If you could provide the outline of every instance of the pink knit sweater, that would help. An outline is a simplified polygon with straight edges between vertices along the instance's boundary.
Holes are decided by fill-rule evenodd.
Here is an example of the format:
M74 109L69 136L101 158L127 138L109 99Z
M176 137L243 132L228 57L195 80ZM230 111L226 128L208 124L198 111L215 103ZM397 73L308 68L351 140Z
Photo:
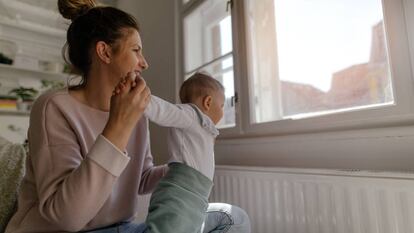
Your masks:
M70 95L67 90L60 90L39 96L32 109L28 134L29 142L29 154L26 165L26 174L23 180L18 200L18 209L8 225L5 233L56 232L71 232L102 227L121 221L133 220L138 206L136 195L151 192L160 178L164 175L166 166L154 167L149 142L148 122L146 118L141 119L132 133L125 153L119 150L101 135L110 113L91 108L79 102Z

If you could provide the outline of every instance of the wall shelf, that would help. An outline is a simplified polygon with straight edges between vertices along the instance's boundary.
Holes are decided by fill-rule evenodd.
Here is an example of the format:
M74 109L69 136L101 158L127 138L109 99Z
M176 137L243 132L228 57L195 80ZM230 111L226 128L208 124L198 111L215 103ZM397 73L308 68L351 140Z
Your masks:
M30 116L30 111L24 111L12 110L8 110L0 109L0 116Z
M66 81L66 79L74 75L71 74L51 72L36 70L27 69L13 66L13 65L0 64L0 77L4 77L8 76L17 77L15 76L22 77L35 78L40 80L44 79L47 80L62 81Z
M2 53L15 61L16 66L12 65L0 64L0 95L7 95L12 89L20 87L31 87L42 92L44 91L43 80L51 81L54 83L62 82L66 84L68 80L77 75L58 72L53 72L64 70L60 67L64 62L62 55L62 49L66 40L66 30L70 21L63 19L56 8L56 1L36 0L0 0L0 41L5 41L4 45L0 45ZM4 137L13 142L20 143L24 142L27 136L27 130L29 126L29 121L30 111L21 111L7 106L2 109L0 107L0 136ZM11 50L7 45L7 41L16 46L10 45Z

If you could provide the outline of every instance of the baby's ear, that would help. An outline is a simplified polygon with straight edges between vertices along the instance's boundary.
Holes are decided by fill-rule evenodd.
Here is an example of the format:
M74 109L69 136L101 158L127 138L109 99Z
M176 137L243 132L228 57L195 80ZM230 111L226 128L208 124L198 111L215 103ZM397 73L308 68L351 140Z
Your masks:
M203 100L202 102L204 110L209 110L211 106L212 102L212 96L208 95L204 97L203 96Z

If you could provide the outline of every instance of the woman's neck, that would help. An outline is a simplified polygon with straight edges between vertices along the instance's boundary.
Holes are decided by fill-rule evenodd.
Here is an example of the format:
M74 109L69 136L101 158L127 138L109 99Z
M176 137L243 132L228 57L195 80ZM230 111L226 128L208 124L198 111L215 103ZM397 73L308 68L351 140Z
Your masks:
M95 72L91 71L87 78L88 80L85 87L76 91L72 92L73 96L83 103L93 108L103 111L109 111L110 107L110 101L112 93L114 87L109 78L100 72Z
M110 107L110 100L112 92L112 88L108 90L106 87L102 86L93 86L90 82L88 86L88 83L85 88L83 90L83 95L87 105L88 105L93 108L98 109L102 111L109 111Z

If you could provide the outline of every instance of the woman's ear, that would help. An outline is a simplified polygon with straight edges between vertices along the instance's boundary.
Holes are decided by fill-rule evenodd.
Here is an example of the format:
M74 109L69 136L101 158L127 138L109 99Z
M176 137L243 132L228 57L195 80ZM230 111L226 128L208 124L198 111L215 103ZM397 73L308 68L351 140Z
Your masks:
M210 109L212 102L212 96L208 95L204 97L202 102L203 106L204 109L208 111Z
M112 50L111 46L106 43L103 41L98 41L96 44L96 51L97 55L104 63L109 64L111 61L112 54Z

